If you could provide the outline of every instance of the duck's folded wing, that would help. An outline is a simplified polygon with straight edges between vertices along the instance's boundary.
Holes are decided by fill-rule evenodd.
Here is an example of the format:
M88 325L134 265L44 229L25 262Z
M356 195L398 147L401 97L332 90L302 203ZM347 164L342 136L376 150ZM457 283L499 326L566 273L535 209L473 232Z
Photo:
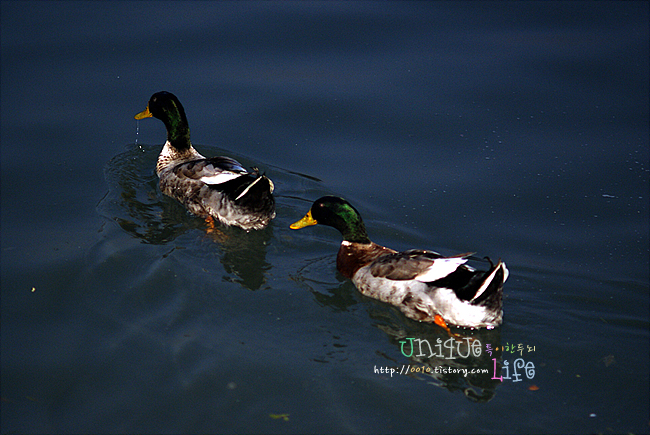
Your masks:
M462 264L466 263L467 259L472 253L463 254L452 257L444 257L432 251L416 250L409 250L407 251L382 256L376 259L370 267L370 271L373 276L394 280L416 280L422 282L432 282L445 277L458 269Z
M188 178L198 180L210 185L216 185L225 183L248 173L239 162L228 157L214 157L212 158L195 160L179 164L174 169L174 174L180 178Z

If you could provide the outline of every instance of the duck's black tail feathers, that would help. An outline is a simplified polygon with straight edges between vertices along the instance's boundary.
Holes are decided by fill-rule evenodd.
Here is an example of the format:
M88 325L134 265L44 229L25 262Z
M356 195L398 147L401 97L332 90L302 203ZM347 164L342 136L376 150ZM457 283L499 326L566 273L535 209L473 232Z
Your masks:
M501 260L495 265L490 262L491 266L488 271L478 271L464 265L446 277L431 283L434 286L448 288L453 290L458 298L468 302L473 305L482 306L494 310L500 310L502 306L502 288L508 276L508 271L505 265Z
M475 294L470 301L471 304L483 306L492 310L502 310L502 299L503 293L502 288L508 276L508 271L504 263L500 260L493 266L488 271L483 273L480 286L477 289Z
M273 210L275 203L272 193L274 188L272 181L266 176L256 171L252 173L245 174L221 184L215 187L227 194L229 199L237 205L251 212L261 212L267 210Z

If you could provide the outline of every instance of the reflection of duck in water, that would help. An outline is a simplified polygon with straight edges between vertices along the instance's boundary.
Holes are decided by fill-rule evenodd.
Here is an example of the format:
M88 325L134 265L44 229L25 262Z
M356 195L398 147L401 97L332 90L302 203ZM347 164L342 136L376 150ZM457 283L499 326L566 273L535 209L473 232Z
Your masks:
M213 217L225 225L237 226L247 230L264 228L275 215L275 202L272 195L273 187L271 180L254 168L253 172L247 172L240 163L230 157L218 157L206 158L197 152L191 144L188 122L183 108L177 97L168 92L158 92L151 97L146 110L136 115L136 120L154 116L164 122L167 130L167 140L157 162L156 171L160 179L160 188L163 193L174 198L183 204L191 213L206 218L211 224Z
M496 377L501 374L502 360L500 329L488 329L462 330L452 338L439 328L430 328L427 324L406 321L402 316L396 316L397 312L384 312L374 317L380 330L387 334L391 343L396 347L400 356L392 357L381 352L377 353L386 359L386 365L398 368L397 373L405 374L411 377L422 380L452 392L461 391L470 401L483 402L490 401L496 394L498 388L503 382Z
M292 230L319 223L334 227L342 233L343 239L337 258L337 268L346 277L352 280L362 294L397 306L406 316L419 321L436 323L444 327L449 323L457 326L474 328L485 327L492 328L502 324L502 287L508 276L508 270L501 260L487 271L478 271L464 264L471 254L449 257L444 257L431 251L413 250L398 252L371 242L367 235L362 219L357 210L342 198L327 196L316 201L303 219L291 225Z

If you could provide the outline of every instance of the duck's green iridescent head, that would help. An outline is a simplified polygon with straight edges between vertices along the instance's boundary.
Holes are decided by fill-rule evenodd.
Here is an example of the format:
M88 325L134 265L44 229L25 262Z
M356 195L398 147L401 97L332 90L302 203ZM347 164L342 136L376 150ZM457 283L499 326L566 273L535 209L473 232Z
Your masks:
M359 213L352 205L342 198L331 196L325 196L315 201L307 214L300 220L290 226L291 229L299 229L307 226L319 224L330 226L335 228L340 231L345 241L357 243L370 243L361 217Z
M166 125L168 139L172 146L180 150L189 148L190 144L190 135L188 122L183 107L177 97L173 94L165 91L161 91L152 95L145 110L135 115L135 119L141 119L149 117L154 117L161 120Z

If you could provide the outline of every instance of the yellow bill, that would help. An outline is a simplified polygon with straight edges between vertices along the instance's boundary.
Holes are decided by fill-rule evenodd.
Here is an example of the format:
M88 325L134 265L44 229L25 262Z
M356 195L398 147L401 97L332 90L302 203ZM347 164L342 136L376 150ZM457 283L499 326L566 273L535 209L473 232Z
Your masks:
M318 222L314 219L313 218L311 214L311 209L302 219L296 222L291 225L290 226L291 229L300 229L309 226L316 225Z
M149 108L147 105L147 107L144 111L139 113L136 116L135 114L135 119L139 120L144 118L151 117L153 116L151 112L150 113Z

